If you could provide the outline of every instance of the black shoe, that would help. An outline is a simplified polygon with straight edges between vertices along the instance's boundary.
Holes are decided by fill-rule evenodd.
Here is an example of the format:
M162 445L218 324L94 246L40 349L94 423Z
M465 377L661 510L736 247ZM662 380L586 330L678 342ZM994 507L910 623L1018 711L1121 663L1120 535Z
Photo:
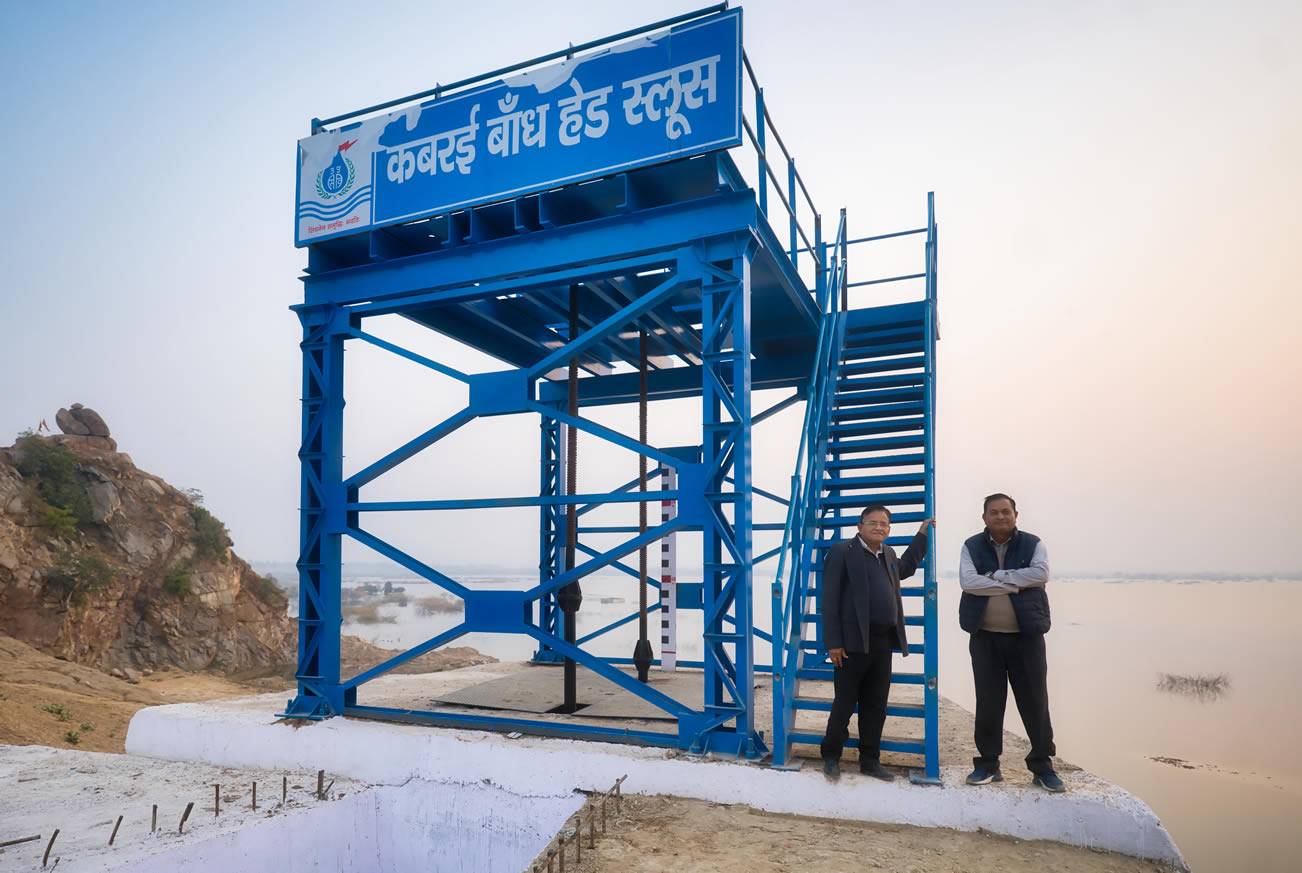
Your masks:
M830 782L837 782L840 778L840 769L839 760L833 759L823 759L822 771L826 779Z
M860 771L863 775L869 776L884 781L892 781L897 777L892 772L888 770L877 761L874 761L867 765L861 764Z
M970 785L981 785L996 782L1001 782L1003 778L999 768L988 769L981 767L977 767L966 777L966 783Z
M1053 793L1060 793L1065 791L1065 786L1063 782L1052 769L1035 774L1032 785Z

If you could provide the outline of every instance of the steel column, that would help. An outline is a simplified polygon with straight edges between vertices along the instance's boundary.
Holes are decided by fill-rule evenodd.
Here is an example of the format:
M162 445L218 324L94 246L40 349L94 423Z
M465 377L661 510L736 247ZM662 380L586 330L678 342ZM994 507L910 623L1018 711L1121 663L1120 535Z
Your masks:
M299 576L299 658L296 670L298 695L288 703L284 715L301 718L324 718L341 712L345 704L339 676L341 543L342 511L346 496L342 476L343 392L343 335L337 328L342 315L336 306L303 307L298 312L304 333L302 344L302 439L300 448L301 486Z

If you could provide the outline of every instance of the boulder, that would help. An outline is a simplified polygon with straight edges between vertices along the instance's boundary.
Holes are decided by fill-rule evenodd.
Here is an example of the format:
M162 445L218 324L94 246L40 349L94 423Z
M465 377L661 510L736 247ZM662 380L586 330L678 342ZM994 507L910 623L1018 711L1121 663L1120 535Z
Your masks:
M93 519L94 523L104 523L114 516L121 508L121 499L116 488L112 483L105 481L89 485L86 489L92 507Z
M117 442L110 437L104 437L84 435L58 434L48 438L53 441L69 448L79 454L113 452L117 452Z
M96 437L110 437L110 431L107 425L99 414L92 409L85 407L80 404L73 404L70 414L73 418L87 428L86 434ZM56 414L56 423L58 418Z
M90 435L91 432L88 426L77 419L68 409L60 408L56 414L56 423L63 433L75 435Z

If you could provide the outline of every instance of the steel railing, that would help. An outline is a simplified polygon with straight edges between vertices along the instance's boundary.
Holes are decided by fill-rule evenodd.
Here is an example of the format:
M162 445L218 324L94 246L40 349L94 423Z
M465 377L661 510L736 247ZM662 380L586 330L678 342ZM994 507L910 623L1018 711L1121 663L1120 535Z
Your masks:
M794 715L793 702L801 653L802 622L823 471L831 408L838 370L843 320L836 291L844 281L845 262L838 257L834 259L824 281L819 283L818 301L821 318L795 471L791 478L791 492L772 594L772 621L774 745L775 765L785 765ZM843 210L832 252L841 252L846 227Z

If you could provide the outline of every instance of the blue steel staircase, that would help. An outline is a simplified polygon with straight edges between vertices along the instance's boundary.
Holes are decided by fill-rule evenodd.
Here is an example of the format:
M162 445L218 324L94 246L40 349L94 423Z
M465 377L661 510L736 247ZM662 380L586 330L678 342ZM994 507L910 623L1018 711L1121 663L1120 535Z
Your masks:
M862 508L875 502L892 508L894 531L908 531L887 541L901 551L910 543L916 524L934 515L935 225L929 210L926 251L926 270L906 278L925 278L926 292L924 300L826 314L829 349L819 354L825 377L812 379L802 456L804 477L794 482L785 555L791 567L780 566L778 586L786 582L781 612L775 605L775 625L788 635L782 646L775 639L775 766L797 766L792 744L820 744L826 712L830 712L832 668L823 645L821 627L822 563L828 547L853 534ZM897 656L882 750L922 755L926 765L910 775L915 782L937 783L939 773L934 535L919 571L901 585L910 637L908 659ZM837 279L844 283L844 261L839 263ZM799 713L807 714L798 727ZM846 744L857 747L854 736Z

